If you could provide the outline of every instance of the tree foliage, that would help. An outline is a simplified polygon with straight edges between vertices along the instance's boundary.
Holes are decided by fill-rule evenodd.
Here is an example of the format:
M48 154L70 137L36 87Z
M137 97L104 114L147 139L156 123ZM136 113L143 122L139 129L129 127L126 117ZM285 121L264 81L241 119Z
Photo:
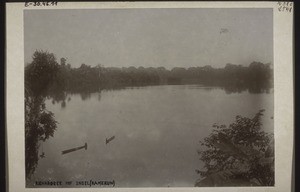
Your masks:
M36 51L33 56L33 61L25 69L25 158L26 178L29 179L34 172L37 166L39 158L39 155L38 155L40 143L48 139L53 136L55 131L57 127L57 123L54 118L54 114L46 109L45 102L45 97L48 91L55 81L59 70L58 65L54 56L54 55L47 52L40 51Z
M268 91L273 85L273 70L270 64L265 64L258 62L252 62L249 66L237 65L228 63L224 68L214 68L208 65L188 68L178 67L169 70L163 67L153 68L155 67L134 67L134 66L118 68L119 67L105 67L99 64L94 67L83 63L79 68L71 67L71 63L66 65L66 59L61 57L59 66L56 61L54 55L43 51L42 54L35 54L33 57L34 61L30 67L37 70L30 70L28 71L37 72L38 77L40 72L34 63L38 62L40 60L46 60L49 65L46 65L47 69L42 69L46 72L58 69L57 75L51 77L51 78L55 77L56 85L54 88L61 89L64 91L80 93L85 92L95 92L100 90L98 89L116 89L128 86L140 86L155 85L170 84L174 85L185 84L200 84L208 86L214 86L223 87L227 93L238 92L248 90L252 93L258 93ZM44 79L47 83L50 77L46 75ZM34 82L35 76L33 76L33 86Z
M35 95L41 95L45 94L46 90L50 87L51 83L55 80L59 67L59 66L53 53L50 53L42 51L36 51L33 55L33 62L26 66L25 71L25 80L27 87L27 89L30 89L31 93Z
M274 157L273 138L272 134L267 133L261 130L261 119L264 110L261 110L252 118L237 116L235 122L228 126L224 125L213 125L214 129L211 134L202 141L200 141L202 149L198 151L201 160L204 164L203 169L195 171L202 177L196 182L195 186L228 186L247 185L270 186L274 185Z

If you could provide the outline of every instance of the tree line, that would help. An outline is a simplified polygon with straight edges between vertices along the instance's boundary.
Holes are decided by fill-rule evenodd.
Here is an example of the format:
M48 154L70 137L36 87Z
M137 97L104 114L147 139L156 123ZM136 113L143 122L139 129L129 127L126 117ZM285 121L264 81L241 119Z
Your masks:
M189 67L191 68L176 67L170 70L163 67L153 68L155 67L124 67L120 68L114 67L105 67L99 64L99 65L93 67L84 63L79 67L71 67L71 64L67 63L66 58L61 58L59 64L56 60L54 55L52 54L55 60L49 68L49 70L57 70L56 75L52 77L47 77L47 75L43 78L53 78L53 89L63 90L69 92L94 92L103 89L115 89L130 86L164 85L196 84L200 84L206 86L213 86L224 87L230 92L239 92L244 90L248 90L253 93L258 93L273 87L273 70L270 63L264 64L260 62L253 62L247 66L231 64L226 64L225 68L214 68L208 65L200 67ZM26 66L26 73L30 74L32 70L39 70L34 68L39 66L34 65L35 61L34 61ZM51 54L43 51L36 51L34 55L43 54Z

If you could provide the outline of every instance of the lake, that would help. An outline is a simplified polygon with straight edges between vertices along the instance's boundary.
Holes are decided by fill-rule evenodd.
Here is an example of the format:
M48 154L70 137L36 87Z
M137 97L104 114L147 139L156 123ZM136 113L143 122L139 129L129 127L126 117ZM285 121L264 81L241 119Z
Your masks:
M239 93L226 93L224 89L208 87L197 85L161 85L160 86L130 87L119 90L104 91L88 95L72 94L68 96L65 107L58 103L54 103L50 100L46 100L46 108L54 113L58 126L53 137L40 145L40 153L45 152L45 158L40 159L37 169L31 181L41 180L64 181L114 180L116 187L193 187L199 176L195 171L203 166L196 151L200 148L199 141L210 134L214 123L227 125L234 122L236 115L252 117L261 109L265 109L263 120L264 129L269 132L273 132L273 126L274 96L273 91L266 93L252 94L246 91ZM83 149L62 155L63 150L81 146L87 143L87 150ZM106 144L106 139L115 136L113 140ZM62 187L75 187L71 185Z

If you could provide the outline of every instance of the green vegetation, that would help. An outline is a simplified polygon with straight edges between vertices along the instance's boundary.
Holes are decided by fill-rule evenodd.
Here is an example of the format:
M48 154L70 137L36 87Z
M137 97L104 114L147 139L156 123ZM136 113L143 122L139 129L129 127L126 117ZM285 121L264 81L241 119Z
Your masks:
M202 177L196 182L195 186L203 187L204 186L274 186L274 148L273 135L265 132L261 130L261 118L264 110L260 110L253 118L249 118L238 116L236 117L236 121L228 126L224 125L213 125L214 129L210 135L200 142L202 146L202 150L199 150L200 160L205 163L202 170L195 170Z

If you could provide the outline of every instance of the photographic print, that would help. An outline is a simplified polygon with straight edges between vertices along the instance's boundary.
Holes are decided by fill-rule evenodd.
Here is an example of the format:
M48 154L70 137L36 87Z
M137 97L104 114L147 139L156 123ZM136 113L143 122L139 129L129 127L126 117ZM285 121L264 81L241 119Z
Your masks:
M57 186L62 187L85 187L89 185L96 187L103 184L126 187L263 186L274 186L274 155L273 118L274 114L273 79L273 40L272 9L255 8L251 9L199 8L197 9L117 9L95 10L25 10L24 15L25 67L25 143L26 183L27 187ZM69 186L64 181L72 181ZM63 181L62 185L55 181Z
M288 148L277 149L279 143L283 143L283 138L288 140L292 125L290 109L292 80L287 78L286 84L280 83L279 74L289 76L292 64L279 67L278 57L284 59L278 51L278 43L275 39L279 34L275 20L280 10L270 6L242 6L238 7L206 6L187 7L180 4L175 6L136 6L140 4L99 7L62 6L57 8L36 8L31 5L22 10L22 40L24 44L21 55L23 64L19 64L18 74L22 74L16 84L24 87L18 93L21 117L17 127L22 134L18 136L21 146L18 153L21 158L20 177L26 190L37 188L88 188L137 188L158 189L162 188L215 189L222 187L246 187L250 190L265 187L274 190L282 185L284 175L290 173L289 165L280 175L278 164L284 165L283 150L289 158L291 144L286 142ZM10 138L8 148L13 145ZM290 14L288 10L280 14Z

